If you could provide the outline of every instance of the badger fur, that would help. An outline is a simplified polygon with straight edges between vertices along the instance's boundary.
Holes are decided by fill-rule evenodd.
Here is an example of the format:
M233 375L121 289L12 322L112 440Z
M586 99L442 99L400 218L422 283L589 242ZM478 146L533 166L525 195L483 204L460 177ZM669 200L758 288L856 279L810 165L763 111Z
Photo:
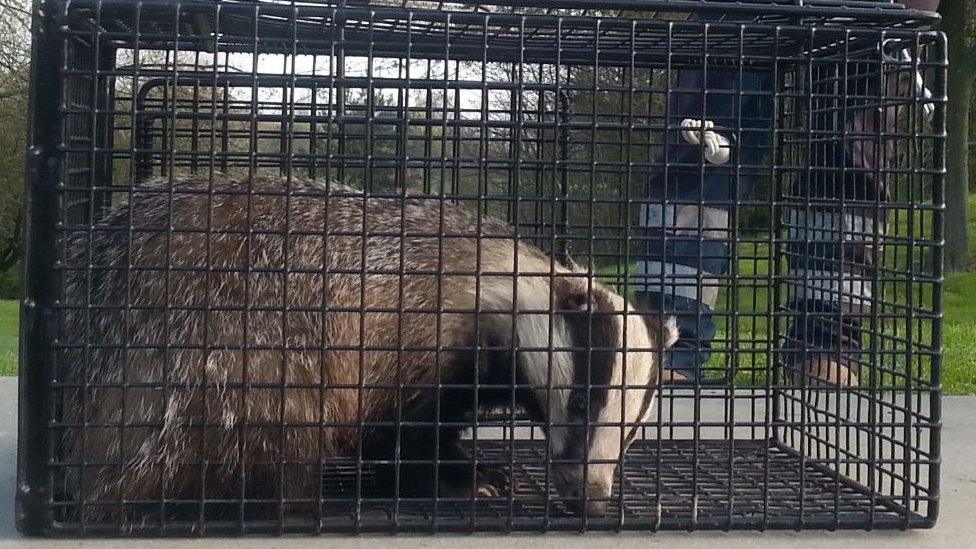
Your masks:
M505 495L507 476L497 469L465 465L461 425L483 409L516 405L547 427L556 490L568 498L595 500L580 510L598 515L612 489L616 464L652 405L660 352L676 339L674 322L636 313L624 299L577 268L557 264L536 247L517 240L510 225L477 216L450 202L406 194L380 197L343 185L310 180L215 178L152 182L133 188L129 201L112 210L107 218L66 237L63 264L65 313L59 335L67 461L74 466L66 484L71 495L112 513L119 503L247 497L314 502L319 498L320 462L340 458L398 462L399 494Z

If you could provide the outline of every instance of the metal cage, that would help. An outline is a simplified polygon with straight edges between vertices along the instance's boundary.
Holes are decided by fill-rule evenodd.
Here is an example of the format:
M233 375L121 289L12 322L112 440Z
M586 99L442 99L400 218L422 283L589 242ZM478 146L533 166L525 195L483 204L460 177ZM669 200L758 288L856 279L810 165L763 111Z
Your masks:
M945 59L944 36L927 28L936 16L886 1L682 0L523 1L468 4L404 0L37 0L35 4L25 292L22 315L17 521L22 532L45 535L280 533L293 532L622 530L931 527L938 513ZM245 473L228 473L229 493L166 484L135 498L124 485L109 496L78 491L104 470L137 467L133 441L162 437L170 413L98 416L107 395L236 390L243 405L264 390L288 399L284 357L271 381L180 379L168 374L184 353L240 352L258 365L261 353L323 352L336 344L324 338L299 350L254 334L234 344L205 335L187 340L177 324L184 312L212 319L224 313L251 327L260 314L299 314L294 305L243 292L237 302L179 302L180 276L214 277L223 268L206 255L181 264L174 249L208 245L216 232L286 241L302 231L286 219L270 228L255 218L237 227L187 226L177 220L186 178L207 182L198 193L210 204L229 193L218 181L231 179L248 209L266 199L298 200L293 181L340 182L378 199L404 201L403 188L434 217L449 207L507 222L524 242L630 299L639 315L713 327L714 334L681 338L699 370L687 380L659 368L652 385L659 402L634 428L636 441L614 461L613 488L602 517L574 511L553 484L553 450L540 417L515 404L461 418L472 483L479 465L494 464L510 476L507 490L459 497L402 494L383 472L408 475L400 450L379 460L359 453L268 458L276 471L299 465L317 494L298 503L276 481L262 494ZM103 254L97 244L110 233L130 252L144 233L166 243L161 264ZM262 430L271 442L294 426L281 421L238 420L229 439L248 460L248 429ZM811 358L857 371L859 383L823 382L803 373ZM130 206L146 193L166 196L165 224L151 225ZM681 309L670 298L654 304L640 297L665 286L694 300L715 296L709 308ZM293 273L294 263L263 265L255 258L228 269L243 277ZM70 440L97 440L105 430L120 450L97 454L74 450ZM157 337L139 340L133 318L172 318ZM167 280L160 302L147 304L131 297L156 277ZM168 357L162 376L136 379L148 352ZM208 433L230 428L201 412L182 427ZM659 268L688 248L696 251L698 270ZM182 462L214 477L230 465L203 457ZM707 135L724 137L725 162L707 159ZM831 335L817 346L797 335L810 324ZM402 329L405 306L402 289L387 300ZM655 226L650 218L677 219L678 211L693 212L690 224ZM106 280L125 281L119 300L100 295ZM411 276L409 265L386 275L370 272L363 262L353 276ZM361 355L371 350L363 339L347 350ZM324 301L311 315L339 314ZM437 362L451 350L430 341ZM369 310L347 310L366 326ZM390 352L410 351L400 334ZM399 433L408 423L396 416L389 425ZM855 306L811 307L818 300ZM466 238L485 240L499 236L484 231ZM809 220L841 219L832 227ZM369 384L359 376L359 399Z

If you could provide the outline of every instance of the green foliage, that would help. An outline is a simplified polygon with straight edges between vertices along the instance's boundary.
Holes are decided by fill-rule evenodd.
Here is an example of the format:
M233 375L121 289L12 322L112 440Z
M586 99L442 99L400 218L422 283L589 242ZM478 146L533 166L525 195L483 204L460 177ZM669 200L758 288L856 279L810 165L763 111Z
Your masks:
M665 115L664 93L630 93L629 89L660 90L667 88L671 74L663 69L610 70L576 67L557 76L552 69L491 65L488 80L545 84L572 83L565 98L551 91L454 96L435 90L428 96L396 97L385 91L347 90L343 115L354 121L313 128L300 122L290 129L270 120L236 121L227 152L244 153L254 146L258 152L327 155L321 148L310 151L307 135L344 135L343 154L351 159L372 157L371 164L347 162L341 178L350 183L384 190L405 182L410 186L425 186L425 191L484 196L485 213L525 221L551 218L556 212L546 198L559 193L564 182L574 200L596 196L602 203L575 202L569 210L570 234L581 241L596 236L594 254L608 259L598 268L611 282L621 276L613 258L624 251L623 234L612 227L635 223L638 208L625 206L625 198L642 199L650 172L659 169L660 132L639 128ZM0 299L14 299L19 295L18 266L24 151L27 139L27 0L0 0ZM737 364L736 382L746 386L762 385L772 345L767 324L771 292L766 276L770 267L763 235L773 223L769 208L757 206L740 209L737 222L741 238L756 240L738 244L737 280L721 290L720 309L740 311L738 318L718 317L717 351L708 363L711 378L725 376L728 359ZM949 392L976 393L976 298L976 273L949 276L945 288L945 386ZM16 372L17 301L0 301L0 375ZM154 143L154 148L168 147L184 163L202 152L194 140L182 137L169 143ZM221 90L183 88L166 90L175 98L213 97L215 108L228 99ZM400 127L404 105L428 107L430 114L409 111L407 118L443 118L443 124L408 123ZM132 166L120 159L113 166L117 183L130 179ZM167 63L157 52L142 52L138 62L144 66ZM128 148L129 132L118 131L115 147ZM412 167L402 174L395 167L402 156L413 160ZM597 83L610 91L575 93ZM519 194L524 200L519 203L491 198ZM606 225L590 234L587 224L594 219ZM164 90L156 89L149 98L163 102ZM118 96L132 95L122 78ZM572 123L570 129L553 127L558 119ZM198 122L189 119L177 121L183 130ZM897 234L907 234L907 220L901 219ZM471 158L486 158L484 163L460 162ZM121 101L115 108L126 112L130 106ZM368 114L372 123L355 122ZM511 114L516 101L522 115ZM427 78L439 78L447 74L426 74ZM210 169L204 157L200 170ZM928 221L916 217L918 227Z
M21 274L20 264L18 263L5 271L0 272L0 300L7 299L19 299L21 286L20 282Z
M24 183L24 160L27 141L27 127L26 118L28 99L29 46L27 2L19 0L0 0L0 271L7 271L19 258L21 251L22 198Z

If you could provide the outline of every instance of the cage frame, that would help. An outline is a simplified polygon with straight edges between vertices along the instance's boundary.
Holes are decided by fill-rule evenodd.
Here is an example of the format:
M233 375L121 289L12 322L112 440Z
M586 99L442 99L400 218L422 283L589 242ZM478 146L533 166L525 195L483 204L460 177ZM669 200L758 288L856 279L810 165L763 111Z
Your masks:
M48 357L56 297L56 230L51 213L58 209L61 158L59 137L62 121L59 109L51 108L51 98L63 97L63 8L80 2L37 0L34 7L29 148L26 155L27 177L25 204L28 220L25 236L24 293L21 310L18 445L17 526L24 533L60 536L119 534L119 525L87 525L59 524L52 515L47 481L53 457L48 428L50 420L50 362ZM772 521L766 516L752 520L728 517L690 518L661 522L652 520L628 521L626 529L650 530L675 529L763 530L772 528L813 529L931 528L937 520L939 505L941 392L937 383L929 389L929 456L927 460L929 496L925 516L916 516L906 511L902 517L854 518L800 515L796 521ZM323 528L277 521L259 522L208 522L202 532L198 523L192 521L132 530L139 535L183 536L188 535L276 534L321 532L406 531L427 532L433 529L423 524L362 527L357 523L346 528ZM864 7L851 7L829 0L796 4L785 0L766 10L776 15L839 17L907 24L931 20L931 14L901 10L889 12L866 0ZM613 0L608 7L639 10L668 7L674 11L702 12L713 8L709 3L696 0ZM519 524L510 520L478 527L494 531L584 530L595 529L585 520L568 520L539 527L536 523ZM941 247L935 246L933 311L941 311ZM812 471L819 471L857 492L865 488L814 462ZM766 450L793 451L789 457L805 462L805 455L775 440L766 440ZM95 72L111 66L113 52L96 53ZM433 524L434 531L472 531L468 524ZM547 7L546 0L518 0L506 4L523 7ZM940 176L934 176L933 202L944 205ZM588 8L587 0L559 0L560 8ZM756 8L746 1L720 8L750 13ZM932 379L940 379L940 355L934 354L931 359ZM935 212L934 240L942 239L941 213ZM941 341L941 320L932 320L933 340ZM944 110L936 109L935 128L944 128ZM261 10L287 10L289 5L259 4ZM97 95L95 110L108 109L106 96ZM935 139L936 169L943 153L940 139ZM395 7L369 8L379 13L399 10ZM98 7L115 0L91 0ZM945 79L944 71L933 70L931 74ZM619 530L622 524L596 528ZM900 507L898 501L884 501L885 505ZM110 131L100 139L111 141ZM774 439L778 438L778 429L772 429ZM772 396L773 407L781 400ZM726 442L741 443L731 436ZM944 89L944 83L936 83L937 88ZM139 5L158 3L148 0ZM366 9L350 5L351 10ZM872 498L885 499L872 493Z

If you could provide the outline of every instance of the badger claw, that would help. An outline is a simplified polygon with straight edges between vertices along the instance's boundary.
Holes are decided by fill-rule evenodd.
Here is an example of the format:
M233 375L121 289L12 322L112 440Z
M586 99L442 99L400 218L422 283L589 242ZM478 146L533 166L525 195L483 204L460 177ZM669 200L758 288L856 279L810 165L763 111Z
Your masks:
M471 477L463 478L458 478L446 485L442 485L441 492L441 497L447 497L467 499L472 498L498 498L507 496L512 485L510 476L502 467L493 467L479 466L476 470L473 487L471 481Z
M503 497L508 494L512 486L512 481L511 477L507 471L500 467L479 467L476 474L476 492L478 497L496 498Z

